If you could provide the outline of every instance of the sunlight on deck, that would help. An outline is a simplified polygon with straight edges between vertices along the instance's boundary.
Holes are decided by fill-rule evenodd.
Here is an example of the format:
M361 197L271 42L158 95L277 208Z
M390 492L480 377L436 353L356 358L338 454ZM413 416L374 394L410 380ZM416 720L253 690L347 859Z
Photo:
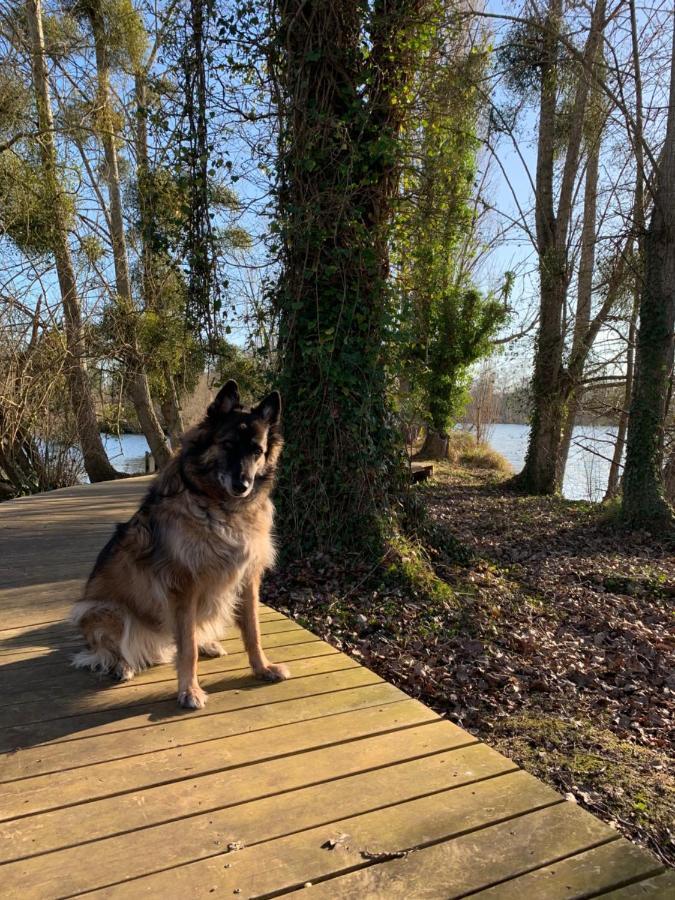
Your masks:
M238 635L233 628L221 636L229 655L200 663L201 682L210 694L208 707L196 713L177 708L173 668L155 667L126 684L113 684L68 667L68 657L80 640L64 619L113 523L128 517L148 482L146 478L74 488L0 504L0 608L0 660L4 702L0 711L0 894L5 897L60 898L89 894L104 897L194 897L421 898L479 897L491 900L605 897L613 899L675 897L675 879L655 859L500 755L274 610L263 608L263 641L270 659L291 665L293 679L275 685L254 682Z

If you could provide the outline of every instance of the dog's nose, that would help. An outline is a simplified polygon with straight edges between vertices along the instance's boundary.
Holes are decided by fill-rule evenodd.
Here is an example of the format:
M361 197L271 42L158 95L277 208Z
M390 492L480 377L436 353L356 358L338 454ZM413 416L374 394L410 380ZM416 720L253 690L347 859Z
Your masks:
M242 479L234 481L232 486L234 493L240 495L245 493L250 485L250 481L247 479Z

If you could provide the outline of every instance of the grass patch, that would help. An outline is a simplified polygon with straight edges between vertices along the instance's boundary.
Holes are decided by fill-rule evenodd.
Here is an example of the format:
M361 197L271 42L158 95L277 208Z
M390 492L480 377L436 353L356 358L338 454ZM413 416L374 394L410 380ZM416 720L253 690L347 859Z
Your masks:
M480 469L507 474L512 473L512 468L509 462L502 455L486 444L476 444L476 446L460 455L459 461L460 465L470 468Z
M629 826L634 837L636 830L652 850L665 860L664 850L672 846L671 828L675 809L675 778L668 772L661 753L619 738L611 731L584 716L568 722L547 715L528 712L513 716L494 730L493 744L530 772L556 785L563 793L572 793L580 804L620 826Z
M505 474L512 474L512 467L505 457L492 448L488 443L478 443L474 435L470 432L454 428L449 434L448 439L447 455L444 460L434 459L428 460L443 470L443 466L460 467L467 469L475 469Z

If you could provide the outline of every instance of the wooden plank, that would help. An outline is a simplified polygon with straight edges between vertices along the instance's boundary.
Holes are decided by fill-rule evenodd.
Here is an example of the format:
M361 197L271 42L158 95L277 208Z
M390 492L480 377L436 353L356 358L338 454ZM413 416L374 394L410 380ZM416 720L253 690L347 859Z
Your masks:
M336 740L335 729L344 730L344 740L354 740L359 736L383 733L439 720L416 701L400 701L400 703L361 708L341 713L339 720L330 714L310 721L304 720L262 732L242 733L225 738L164 749L137 757L131 763L129 757L42 776L33 777L0 785L0 818L6 820L82 803L89 809L92 801L119 794L143 790L187 778L192 778L262 761L335 744ZM454 737L454 746L467 743L467 736L458 730Z
M157 726L153 724L130 731L94 734L88 737L31 747L5 755L0 764L0 774L3 782L21 779L25 791L29 792L33 783L40 789L51 782L40 777L103 762L133 757L146 753L182 747L241 734L255 732L353 710L391 704L412 702L402 692L385 682L377 682L352 688L344 687L327 693L311 694L277 703L214 714L204 717L183 717Z
M18 651L36 653L45 650L83 646L82 634L66 620L44 626L31 626L15 629L8 629L6 633L0 633L0 666L6 656ZM301 627L293 620L261 611L261 635L296 630ZM225 629L220 637L224 641L238 638L240 633L238 627L234 626Z
M104 695L108 700L120 701L132 687L138 692L142 686L152 684L159 685L176 681L176 670L173 664L153 667L142 672L130 682L117 682L108 675L72 667L70 654L58 653L59 665L49 669L43 665L30 677L24 676L21 669L16 673L11 665L2 667L3 684L9 689L13 687L11 701L13 705L23 705L26 710L33 704L59 700L67 700ZM199 677L237 671L243 674L249 670L249 658L240 641L229 641L225 656L199 660ZM322 641L299 641L291 639L287 644L280 641L274 646L268 648L269 652L278 651L290 653L290 659L301 659L327 655ZM276 633L274 637L280 637L282 633Z
M32 627L29 634L25 629L20 629L14 637L0 638L0 666L11 660L12 656L18 653L23 653L38 656L46 651L61 650L73 652L73 648L80 649L85 645L82 635L67 622L63 622L38 628ZM261 632L263 636L277 633L295 631L302 627L289 618L270 618L261 616ZM240 639L239 629L235 626L223 630L221 641L225 642ZM227 644L223 648L227 650Z
M121 691L130 686L129 682L117 683L107 675L74 668L71 663L71 650L61 649L40 660L40 665L33 665L33 659L24 660L0 667L3 686L12 692L12 703L36 697L34 690L52 682L57 693L79 693L99 690L112 691ZM272 659L273 663L295 659L313 657L338 651L318 639L313 642L266 647L269 656L280 653L288 655L288 659ZM237 669L245 670L248 666L248 656L243 651L230 648L225 656L213 659L203 659L199 661L199 672L206 674ZM132 682L136 685L175 679L175 667L170 664L150 668L138 674Z
M345 688L381 682L378 677L341 653L294 662L295 676L287 681L272 685L252 681L250 677L225 681L219 676L218 685L223 687L215 692L212 684L208 705L202 710L186 712L178 708L174 697L167 686L165 698L132 706L125 705L101 711L78 712L78 705L74 704L73 715L59 719L9 727L0 735L0 752L33 746L49 741L56 742L127 731L147 726L151 722L162 727L168 723L182 717L196 718L279 702L299 697L333 692Z
M467 896L498 900L515 897L519 900L551 900L558 895L539 888L518 877L523 872L601 844L613 846L620 844L619 835L585 812L579 816L580 810L570 803L560 803L542 810L512 819L504 823L409 853L401 858L381 862L362 860L357 871L313 885L311 890L301 889L286 895L297 900L345 900L356 897L403 899L413 896L418 900L454 899ZM516 894L510 892L510 887L523 881L523 892ZM387 850L387 842L381 840L370 851ZM485 890L480 889L497 882L498 886Z
M164 762L165 774L173 779L162 784L128 792L123 784L115 795L82 803L77 809L62 808L0 825L0 863L33 855L37 846L42 853L106 838L119 833L122 822L126 831L192 818L196 812L207 814L357 773L432 755L434 759L425 770L424 792L457 784L471 783L482 777L515 769L514 764L476 742L469 749L453 750L458 739L466 743L466 737L448 731L441 720L373 736L369 733L378 717L368 710L350 715L354 731L349 731L349 720L343 720L346 742L331 746L325 719L315 723L307 730L330 744L326 747L314 748L298 741L299 726L292 726L296 734L286 747L288 731L265 736L275 744L267 748L267 754L277 753L272 758L258 762L244 756L241 763L234 757L225 754L218 769L193 775L192 768L203 764L197 757L200 751L211 750L207 765L218 766L217 748L192 748ZM138 766L148 766L147 777L154 778L153 761L143 757L136 762ZM96 855L98 863L104 858L105 851L99 844ZM242 740L235 742L260 754L261 747L247 747ZM107 776L100 771L91 775L94 786L99 775ZM56 799L67 799L69 795L65 793Z
M108 675L74 667L72 663L72 654L83 647L82 640L76 646L55 648L41 655L9 661L5 659L0 660L0 672L4 688L12 691L12 703L34 700L47 694L37 693L50 685L52 690L60 693L85 689L119 690L131 685L127 682L118 683ZM243 653L243 646L236 637L221 641L225 654L214 659L204 657L199 660L200 671L208 672L219 671L218 666L222 665L228 668L243 667L245 663L235 666L229 661ZM175 666L170 663L150 667L138 673L133 680L135 684L165 680L175 673ZM264 642L271 634L276 636L297 631L298 626L283 620L271 620L260 623ZM285 645L281 641L274 647L268 647L269 651ZM313 643L318 644L325 643L316 638ZM22 697L22 691L31 696Z
M544 897L548 900L571 900L597 894L625 884L641 877L646 878L663 870L663 866L639 848L619 838L618 833L616 841L567 858L481 892L475 895L476 900L520 900L524 897Z
M149 703L165 698L175 680L175 674L170 666L164 666L161 673L157 673L157 680L141 682L135 680L118 684L100 681L93 675L81 690L63 691L58 683L36 684L27 694L35 699L16 702L12 696L12 703L0 706L0 729L37 722L45 722L71 715L75 706L80 713L109 709L118 709L121 703L126 707ZM288 647L298 644L308 647L318 642L312 633L303 629L267 635L265 648ZM202 679L203 688L208 691L209 685L217 683L216 675L228 670L227 657L221 657L215 664L215 673ZM240 639L226 641L225 646L239 653L242 646ZM312 656L311 649L306 655Z
M13 704L33 702L74 692L101 690L119 690L130 686L129 682L117 683L107 675L72 667L72 656L75 651L83 648L82 639L72 646L60 647L41 655L22 656L18 659L0 658L0 670L4 687L13 691L12 700ZM308 643L318 644L325 643L316 638L312 641L297 640L296 633L300 630L300 626L288 620L275 620L261 622L261 631L265 646L270 649ZM205 673L221 671L219 667L224 665L226 669L237 668L228 661L233 656L241 656L244 651L241 637L224 638L221 642L225 655L214 659L199 659L200 671ZM134 678L133 684L144 684L155 681L165 681L175 675L175 668L172 664L146 668ZM244 668L246 663L241 662L237 667ZM284 635L290 636L288 641L283 640Z
M245 898L280 892L363 865L362 852L386 842L389 848L407 848L444 839L513 818L525 812L560 802L559 795L530 776L519 771L420 797L425 788L416 765L405 770L406 779L412 779L418 798L400 802L395 791L397 765L350 780L340 780L312 789L257 801L221 817L211 814L198 831L194 832L195 817L185 823L168 851L133 868L141 874L134 880L101 889L95 896L129 898L172 896L205 897L209 892L230 896L238 889ZM34 861L43 870L36 873L29 863L18 864L5 888L22 883L23 896L36 896L49 882L44 880L46 856ZM251 815L253 819L253 837L243 849L223 856L222 851L231 841L238 841ZM346 816L342 811L346 804L358 804L366 797L381 808ZM103 873L71 872L79 891L85 878L92 888L107 875ZM172 826L158 826L143 833L144 846L155 847L155 837ZM61 873L70 869L71 858L63 850L54 856L61 862ZM142 874L163 865L175 868L150 874ZM193 864L178 865L181 858L192 857ZM332 850L327 843L332 840L338 841ZM3 867L3 877L12 867ZM282 836L271 839L271 832ZM62 886L72 887L69 879ZM349 839L341 844L343 834Z
M672 900L675 895L675 870L669 870L657 876L602 894L602 900L640 900L644 898L648 900Z
M211 865L224 875L217 888L231 895L238 886L245 895L264 893L268 886L281 888L289 882L277 863L304 871L320 868L330 870L340 863L341 855L320 847L334 831L331 820L339 819L339 832L368 831L369 823L407 835L420 829L443 834L469 822L484 823L497 815L509 815L526 803L550 801L554 793L518 772L442 791L375 812L364 812L377 805L427 793L426 782L442 785L453 773L452 765L439 765L434 756L327 781L286 793L278 793L240 805L226 807L133 832L7 864L2 867L3 889L11 896L19 889L23 898L44 897L55 883L62 897L140 876L140 880L121 886L122 896L195 896L195 887L211 885ZM305 777L311 776L300 755L286 760L288 767L301 766ZM247 845L240 851L221 856L232 841ZM306 847L308 835L312 838L312 853L298 857L297 847ZM487 805L475 803L477 790L485 790ZM350 757L355 770L366 768L354 752ZM386 755L368 756L371 766L386 760ZM505 761L495 753L495 763L502 767ZM142 839L143 854L136 852ZM158 875L143 878L149 870ZM433 771L440 772L440 779L434 779ZM197 866L184 865L198 859ZM96 865L90 865L94 852Z
M13 645L15 641L23 641L30 642L36 633L41 638L41 629L48 626L62 626L63 630L71 630L73 634L78 634L77 629L71 625L69 620L57 618L40 623L33 623L26 626L0 628L0 648ZM259 616L261 623L269 623L274 622L278 623L278 627L282 627L282 623L289 623L298 624L293 620L272 609L261 604ZM239 631L235 625L226 628L220 638L232 637Z

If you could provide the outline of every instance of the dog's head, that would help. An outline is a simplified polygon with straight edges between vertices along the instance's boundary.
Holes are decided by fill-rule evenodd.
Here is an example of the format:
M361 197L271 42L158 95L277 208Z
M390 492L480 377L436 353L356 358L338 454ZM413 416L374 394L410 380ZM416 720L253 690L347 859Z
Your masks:
M243 408L236 382L231 380L222 387L209 407L205 418L199 426L187 436L183 449L183 458L187 466L189 476L203 492L212 495L219 493L234 499L248 498L264 485L271 485L282 444L280 429L281 399L277 391L272 392L251 408Z

